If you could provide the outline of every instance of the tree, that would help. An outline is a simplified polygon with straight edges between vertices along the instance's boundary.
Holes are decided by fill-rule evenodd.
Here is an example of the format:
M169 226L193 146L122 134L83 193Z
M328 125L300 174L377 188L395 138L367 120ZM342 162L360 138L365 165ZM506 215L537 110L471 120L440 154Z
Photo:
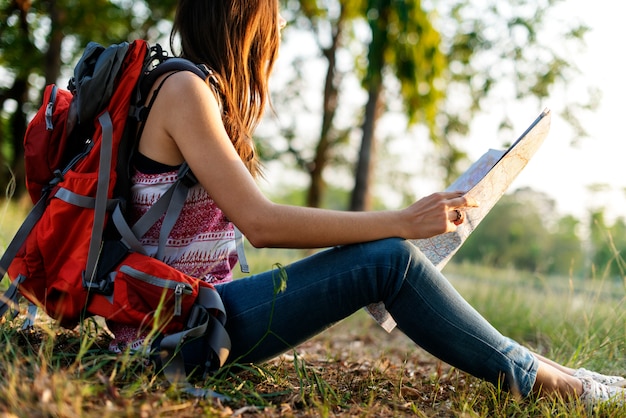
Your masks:
M1 0L0 5L0 66L6 74L0 87L0 108L2 112L2 128L0 132L0 164L0 187L4 188L13 178L20 194L24 181L22 139L25 132L26 124L38 106L40 94L46 84L56 83L75 62L87 42L94 41L104 44L118 43L135 38L157 39L162 33L157 23L172 16L175 5L175 0L163 0L150 3L150 9L144 1L131 2L123 1L94 0L79 3L74 0L51 0L36 2L20 0Z
M438 37L421 9L414 2L372 1L335 1L323 2L302 0L298 3L288 3L285 13L292 13L290 21L301 30L310 30L314 36L327 65L322 105L322 120L319 139L314 147L314 156L307 156L307 150L293 145L298 143L298 131L294 123L283 129L283 134L288 140L287 151L295 156L297 164L311 175L307 202L308 206L320 206L324 186L322 174L327 166L341 153L338 149L347 142L359 124L357 120L362 119L363 144L356 180L364 185L358 190L367 190L369 181L371 147L375 144L373 133L384 104L381 99L383 91L383 72L389 59L397 63L399 78L407 104L415 108L417 103L421 104L420 112L428 112L432 110L431 104L438 95L437 89L417 90L411 86L428 84L433 85L442 60L437 51ZM365 117L357 115L353 122L339 127L333 124L337 113L344 74L337 67L337 54L347 51L361 51L354 57L355 67L345 71L362 74L360 83L368 93ZM367 50L359 47L363 40L355 33L363 30L364 16L368 16L372 37L370 45L381 46ZM298 81L294 81L289 90L289 108L293 109L294 99L300 98L301 89L292 85L298 85ZM364 201L367 194L353 196L352 201ZM368 63L359 65L359 60ZM396 49L389 47L392 42Z
M320 109L319 135L315 144L303 144L297 139L301 132L298 128L298 116L292 117L292 122L286 127L282 127L281 135L287 138L286 152L295 158L296 165L309 175L309 186L306 199L306 206L320 207L325 188L323 174L326 168L341 153L336 151L346 142L349 131L337 125L335 121L339 104L339 96L344 74L338 67L338 52L345 48L350 35L350 24L359 14L362 9L362 0L354 0L339 2L319 2L315 0L302 0L288 3L283 12L298 29L310 33L326 66L323 81L322 103ZM282 104L289 109L293 109L295 102L300 103L299 107L306 113L313 110L309 108L307 97L303 97L306 87L308 75L304 74L308 65L297 57L289 64L296 74L279 89L290 103ZM281 151L261 144L261 154L268 160L279 158ZM288 26L282 38L287 39L292 31Z
M377 123L383 110L384 72L388 66L393 67L393 72L400 84L400 90L410 122L418 121L417 114L426 115L421 118L431 129L434 125L434 115L443 95L435 82L441 78L444 67L444 58L439 48L441 42L439 34L432 26L427 13L421 8L421 1L370 0L367 5L366 14L371 33L366 70L363 85L368 94L368 99L365 109L361 144L355 174L355 183L350 206L351 210L371 209L370 187L375 149Z
M592 271L590 273L591 277L600 277L619 278L623 280L626 276L626 265L624 255L626 252L626 223L623 218L616 219L612 225L607 222L604 209L600 208L590 212L590 237L591 267Z
M505 2L489 1L478 4L464 0L442 3L424 3L419 1L375 0L360 3L328 0L311 2L333 11L351 7L361 7L359 14L351 13L341 21L343 41L334 45L335 56L346 51L354 55L353 74L357 75L368 98L365 111L354 116L351 132L342 131L347 138L355 136L361 126L358 158L352 209L365 208L370 188L372 164L376 154L377 120L387 111L396 94L402 103L408 126L419 124L426 126L431 141L438 144L441 155L439 161L445 172L444 184L458 176L458 164L465 156L458 146L475 115L489 105L489 100L505 91L519 99L546 97L555 85L567 83L577 70L562 56L564 49L562 43L556 46L542 42L542 33L548 29L559 34L564 43L582 44L587 28L577 22L559 22L557 26L549 17L559 0ZM338 21L329 17L331 12L314 14L317 39L335 39L321 31L333 32ZM327 167L329 155L335 155L328 142L313 158L298 158L303 167ZM311 23L310 15L290 1L286 7L293 15L290 21L299 28L307 28ZM571 120L589 103L574 103L562 112ZM335 81L334 87L340 92L331 100L346 100L350 95ZM290 142L295 141L299 134L291 125L286 136ZM353 47L356 41L347 35L354 36L365 45L361 49ZM501 124L503 129L511 125L506 113ZM313 187L319 188L319 170ZM367 35L362 34L363 26L368 28ZM325 131L332 132L332 127L325 126ZM340 103L333 105L336 113Z
M549 260L547 273L568 275L568 277L577 276L583 276L587 273L585 269L587 256L584 251L582 241L578 231L581 222L571 214L559 219L555 229L551 233L549 239L550 244L546 251L546 256Z

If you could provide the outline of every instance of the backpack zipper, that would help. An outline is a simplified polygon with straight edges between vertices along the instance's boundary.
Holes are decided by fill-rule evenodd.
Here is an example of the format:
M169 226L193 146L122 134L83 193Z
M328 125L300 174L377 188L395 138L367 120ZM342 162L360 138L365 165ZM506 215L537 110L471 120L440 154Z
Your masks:
M121 266L119 271L128 275L136 279L144 282L150 285L165 289L174 289L174 315L179 317L182 313L182 300L184 296L193 294L193 289L190 284L161 278L149 274L133 268L127 265Z
M89 154L89 153L93 147L93 142L90 138L85 141L85 146L83 151L73 157L63 170L58 169L53 172L54 176L44 190L46 193L50 191L55 186L64 180L65 175L73 168L76 163Z
M69 171L73 168L76 163L89 154L94 145L93 141L89 138L85 140L84 150L79 153L75 155L66 166L61 173L62 177Z

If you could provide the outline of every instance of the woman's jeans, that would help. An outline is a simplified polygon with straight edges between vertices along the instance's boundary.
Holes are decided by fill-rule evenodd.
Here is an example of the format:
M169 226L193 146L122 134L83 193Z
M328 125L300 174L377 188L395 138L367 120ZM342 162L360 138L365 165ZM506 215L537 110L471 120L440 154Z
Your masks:
M496 384L501 383L507 388L524 396L530 393L536 377L537 361L529 351L499 333L461 297L446 279L412 243L399 239L387 239L378 241L329 249L285 267L216 286L223 300L228 317L226 327L232 341L232 350L228 361L240 363L257 362L269 359L296 346L368 304L382 301L402 331L418 345L443 361L475 376Z

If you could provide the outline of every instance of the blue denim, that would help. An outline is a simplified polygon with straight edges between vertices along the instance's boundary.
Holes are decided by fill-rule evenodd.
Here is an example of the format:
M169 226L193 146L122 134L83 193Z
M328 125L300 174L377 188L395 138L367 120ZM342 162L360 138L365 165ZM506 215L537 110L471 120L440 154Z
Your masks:
M232 349L229 362L247 363L266 360L294 347L371 303L382 301L402 331L418 345L443 361L475 376L505 387L524 396L529 394L535 381L538 362L532 353L512 340L503 336L463 299L447 280L411 242L400 239L388 239L367 243L336 247L311 256L290 265L216 286L224 302L228 317L226 326L232 340ZM286 286L280 290L281 282Z

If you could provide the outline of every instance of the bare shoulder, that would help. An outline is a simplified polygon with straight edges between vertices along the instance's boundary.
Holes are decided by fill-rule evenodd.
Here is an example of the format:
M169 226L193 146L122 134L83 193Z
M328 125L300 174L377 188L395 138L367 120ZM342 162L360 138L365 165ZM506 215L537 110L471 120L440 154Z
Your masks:
M189 119L193 117L195 123L200 122L205 118L221 120L221 114L218 101L208 83L197 75L189 71L179 71L163 75L155 84L154 89L161 85L154 107L151 111L158 115L158 118L163 120L168 131L177 128L169 123L180 123L189 124ZM190 126L184 125L185 130L189 130ZM199 114L203 118L198 118Z
M175 100L181 104L191 101L200 100L205 100L210 97L215 100L211 90L206 81L189 71L177 71L163 76L163 78L157 81L156 85L159 85L164 79L159 95L167 96L171 100Z

